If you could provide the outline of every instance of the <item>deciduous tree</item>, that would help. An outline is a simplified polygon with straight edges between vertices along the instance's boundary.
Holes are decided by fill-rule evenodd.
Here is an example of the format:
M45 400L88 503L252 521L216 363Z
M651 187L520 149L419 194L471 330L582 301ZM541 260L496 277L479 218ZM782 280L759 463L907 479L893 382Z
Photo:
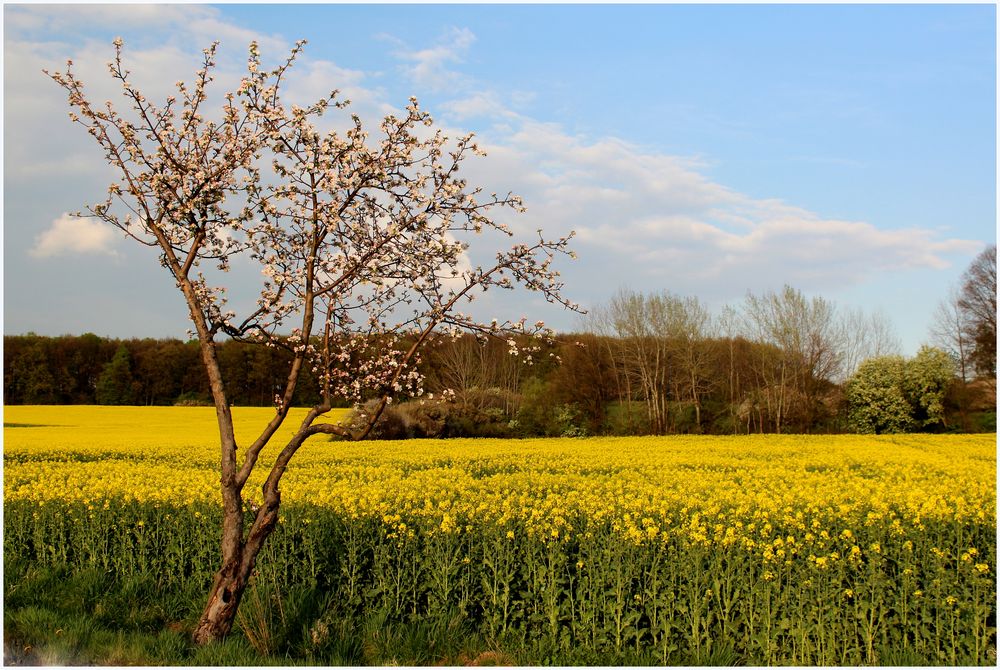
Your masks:
M839 320L839 326L842 332L841 338L842 354L839 371L834 377L835 381L842 382L852 375L862 361L876 357L899 354L901 346L889 317L883 311L875 311L868 313L859 308L842 310Z
M973 371L971 357L975 339L970 314L961 306L962 298L956 290L952 289L946 299L939 302L934 312L930 335L933 342L952 357L956 364L960 379L964 384L969 382Z
M54 378L50 370L48 357L42 342L37 336L30 335L26 338L30 341L13 359L9 368L5 370L5 394L7 398L14 396L22 403L33 404L43 404L52 402L56 397L56 386Z
M945 426L945 397L955 375L955 366L950 356L943 350L925 345L921 347L916 356L909 360L897 355L876 357L864 361L846 384L846 393L849 409L849 423L852 429L862 433L894 433L915 430L932 430Z
M996 324L997 312L996 245L994 244L979 254L964 274L958 304L966 312L972 342L974 346L971 357L979 376L996 379L996 343L997 335Z
M668 340L670 294L643 294L621 288L606 306L596 312L593 321L595 332L613 334L616 338L613 343L613 355L617 362L617 369L623 378L624 393L628 401L632 400L634 392L644 402L650 431L660 435L668 431L668 408L672 376L677 373L672 368Z
M914 422L921 428L933 428L945 425L945 397L950 386L955 377L955 366L953 360L943 350L925 345L921 347L915 357L906 362L904 389L911 405Z
M524 287L554 303L576 308L564 298L553 260L568 251L569 238L533 240L485 253L472 243L489 244L512 233L498 215L523 209L517 196L486 194L468 185L460 170L467 159L482 152L470 136L448 138L412 98L403 113L386 117L373 137L354 114L346 132L321 132L314 123L324 112L346 108L335 92L306 108L284 103L281 87L304 43L298 43L284 64L265 70L256 45L251 45L246 74L236 91L226 94L218 118L210 120L206 108L217 46L208 48L192 85L177 83L177 94L157 106L136 89L123 62L121 40L117 40L110 75L119 82L129 109L92 104L71 67L50 76L68 92L72 119L91 134L118 175L105 200L89 208L89 213L158 251L160 262L184 296L211 388L220 434L220 477L223 512L221 564L193 638L201 644L227 635L260 551L278 522L281 477L307 438L322 433L349 437L345 427L322 419L337 399L377 399L359 436L364 437L393 398L422 393L421 350L435 332L548 335L542 323L483 321L459 310L482 290ZM227 390L216 349L222 335L288 350L292 354L274 401L275 415L250 444L237 444ZM225 272L238 256L258 262L264 276L256 306L240 318L226 306L226 289L209 280L209 264ZM287 417L295 391L308 367L318 380L321 401L308 411L292 436L263 462L264 449ZM244 490L252 472L261 467L268 473L258 497ZM251 522L245 527L244 514L253 509Z
M912 409L904 391L906 362L902 356L891 355L873 358L863 362L846 384L846 394L849 407L849 423L852 429L860 433L905 433L913 427Z
M743 310L753 340L775 346L780 354L775 360L772 352L762 348L763 358L758 366L768 397L774 396L770 413L774 418L776 432L782 432L791 412L796 408L802 415L806 426L812 425L819 410L819 397L824 387L837 377L843 362L843 331L837 319L834 304L817 296L809 300L799 291L786 285L780 293L768 292L760 296L748 292Z

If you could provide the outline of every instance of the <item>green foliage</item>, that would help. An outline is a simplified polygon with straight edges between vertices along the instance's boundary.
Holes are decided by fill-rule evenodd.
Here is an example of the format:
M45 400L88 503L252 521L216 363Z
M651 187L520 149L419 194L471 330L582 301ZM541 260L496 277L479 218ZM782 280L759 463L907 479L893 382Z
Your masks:
M900 356L882 356L864 361L846 384L845 395L848 405L848 422L852 430L861 433L895 433L943 428L946 420L945 400L955 376L955 366L948 354L937 348L923 346L914 358L907 360Z
M996 410L977 413L973 417L973 429L975 432L988 433L994 433L997 431Z
M475 378L450 399L440 391L451 386L434 368L443 363L432 355L423 364L433 398L401 399L393 406L404 424L401 437L505 437L593 435L642 435L654 433L648 410L636 385L613 361L614 338L586 334L561 336L534 365L511 372L503 350L469 362ZM94 404L97 400L97 381L102 380L101 401L147 405L211 405L211 396L196 343L153 339L110 340L90 334L52 338L30 334L4 337L4 391L6 404ZM662 424L669 433L702 433L725 434L775 431L773 392L755 366L761 361L781 358L778 348L738 338L700 342L705 354L697 404L680 386L667 394ZM983 393L984 379L940 395L944 359L930 348L907 363L903 396L911 406L911 424L898 420L898 391L879 401L883 408L856 409L867 402L855 400L851 430L888 432L910 430L983 432L994 425L987 413L994 412L995 392ZM269 406L283 383L288 352L229 340L218 343L217 351L232 403L238 406ZM781 425L781 432L838 432L847 424L839 386L809 381L810 399L789 387ZM294 406L308 406L317 400L315 381L308 370L293 399ZM874 384L863 382L855 389L856 395ZM780 378L780 369L767 372ZM676 360L670 369L681 370Z
M236 629L228 639L203 648L192 644L189 635L203 604L205 585L155 577L151 574L128 577L86 568L74 573L65 566L34 565L8 559L5 566L4 657L6 665L102 665L277 666L300 665L327 666L399 664L408 665L462 665L472 661L488 666L493 658L508 666L510 658L492 651L461 614L408 621L390 620L385 612L368 613L364 618L345 616L315 584L294 584L287 592L274 581L274 572L255 580L245 595ZM148 612L152 618L144 622L137 621L136 611Z
M520 433L524 435L549 435L554 429L555 404L551 390L544 380L532 376L523 384L521 389L521 403L517 415L517 423Z
M668 408L669 423L673 428L675 432L683 434L691 434L701 432L696 419L697 418L695 403L680 401L671 404Z
M36 341L19 353L6 368L12 379L7 397L12 393L17 396L23 398L23 402L30 404L44 404L54 402L57 396L55 380L49 369L47 356L40 342Z
M112 360L105 366L97 380L96 389L96 399L99 405L129 405L134 403L134 381L131 369L131 357L129 351L124 345L120 345Z
M145 405L169 405L192 398L210 400L207 377L202 367L197 343L170 339L104 339L92 334L77 336L45 337L30 334L4 337L4 400L6 404L97 404L97 381L117 357L123 358L122 349L127 352L130 384L119 383L116 391L110 375L105 381L110 401L130 394L129 403ZM271 405L277 387L284 383L290 353L282 349L274 349L228 340L218 343L217 351L231 400L241 406ZM304 383L294 398L296 404L313 404L318 398L318 389L310 369L305 369ZM114 366L124 382L126 376L120 372L125 367L120 360Z
M498 389L473 389L464 393L462 400L447 400L440 398L429 400L415 400L400 405L401 410L409 416L420 415L424 407L437 406L437 415L444 424L439 434L425 433L422 436L451 438L460 437L511 437L513 433L510 410L514 400L510 395Z
M562 437L587 437L586 423L586 419L582 411L576 405L565 403L556 406L553 421L555 432L555 436Z
M558 402L552 382L538 377L531 377L524 384L521 390L521 401L516 420L517 432L520 436L581 437L588 435L588 419L577 403Z
M616 377L609 349L614 340L593 335L574 335L559 339L548 356L503 381L476 382L450 399L440 391L450 386L434 367L443 363L432 356L423 364L434 396L400 401L392 406L403 424L391 432L396 437L515 437L594 435L645 435L653 432L649 414L635 387ZM196 344L170 340L109 340L91 334L53 338L30 335L4 336L4 399L7 404L94 404L97 400L97 382L102 376L102 401L119 403L130 393L125 374L114 384L111 371L124 369L122 348L128 352L128 370L132 377L130 402L143 405L211 405L211 398ZM861 367L851 381L856 383L853 403L846 386L812 384L813 401L790 392L781 432L837 432L846 429L861 432L898 432L911 430L989 432L995 424L995 391L983 391L990 384L984 378L962 387L947 382L942 386L947 363L939 350L925 348L904 366L903 386L886 382L884 371L867 380ZM687 393L667 396L664 422L669 432L725 434L774 431L772 389L754 386L754 361L781 354L776 348L740 339L702 342L713 354L706 359L705 384L696 406ZM288 352L225 340L216 347L234 406L269 406L284 381L282 374ZM310 405L317 398L314 380L306 378L292 401L297 406ZM506 352L492 352L493 358L476 359L471 365L497 365ZM909 422L900 417L900 389L911 410ZM876 398L880 384L890 389L885 397Z
M191 644L178 625L179 619L194 611L204 597L203 587L192 590L189 583L175 582L164 588L154 574L121 576L88 566L72 570L66 565L35 564L6 558L4 593L5 663L57 665L96 664L127 665L154 665L180 662L189 655Z
M900 356L884 356L864 361L848 382L846 388L846 396L849 408L848 422L855 432L877 434L907 432L913 425L911 405L904 391L906 361Z
M921 347L914 358L906 362L904 388L912 408L914 421L920 428L943 426L945 419L945 408L944 401L949 387L955 376L955 364L949 355L940 349L926 346Z

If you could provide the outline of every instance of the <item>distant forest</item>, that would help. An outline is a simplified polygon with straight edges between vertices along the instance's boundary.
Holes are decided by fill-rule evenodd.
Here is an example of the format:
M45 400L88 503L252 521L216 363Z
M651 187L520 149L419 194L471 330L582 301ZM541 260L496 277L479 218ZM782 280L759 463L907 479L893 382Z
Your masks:
M479 436L505 437L655 434L814 433L818 432L995 431L995 380L964 380L952 371L938 381L922 382L922 397L902 406L902 423L860 424L852 414L851 399L865 389L857 378L864 365L851 377L822 361L837 352L798 351L745 337L692 337L679 330L666 335L651 332L628 335L588 333L560 335L530 355L511 356L507 341L441 338L427 352L419 366L427 378L422 399L397 399L376 429L375 438ZM4 404L210 405L210 394L196 343L170 339L108 339L93 335L50 337L29 334L4 337ZM235 405L268 406L283 389L290 354L283 350L228 340L217 345L228 394ZM319 401L317 386L308 372L293 401L305 407ZM633 296L632 316L667 306L648 297ZM922 371L939 351L924 348L910 367ZM899 356L886 356L884 361L903 363Z

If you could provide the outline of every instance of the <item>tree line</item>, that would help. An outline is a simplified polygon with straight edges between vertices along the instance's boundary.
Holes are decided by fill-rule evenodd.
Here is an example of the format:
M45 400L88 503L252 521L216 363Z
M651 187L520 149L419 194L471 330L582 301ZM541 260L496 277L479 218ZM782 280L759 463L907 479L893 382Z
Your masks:
M424 395L404 398L384 411L371 436L378 438L479 436L570 436L608 434L875 432L995 430L995 346L992 360L980 349L967 351L977 365L963 372L960 358L942 347L925 346L909 361L899 355L899 345L885 316L845 309L787 286L782 291L748 294L742 305L713 314L697 298L623 290L589 314L581 331L544 341L525 335L511 339L442 335L435 338L417 365L424 379ZM198 342L172 339L108 339L93 335L46 337L30 334L4 337L4 395L7 404L103 404L120 405L211 404L210 384L200 363ZM293 355L293 348L265 347L230 339L215 345L234 405L267 406L283 395L284 374ZM292 402L303 407L319 401L319 385L306 368ZM363 365L361 359L344 362L345 372ZM382 348L377 342L366 349L372 357ZM346 398L337 399L340 406L353 404ZM391 346L406 348L405 338Z
M144 405L211 404L209 382L201 362L198 342L173 339L109 339L89 333L77 336L46 337L30 334L4 337L4 404L77 404ZM232 340L219 343L217 350L227 372L234 404L248 406L263 406L271 403L283 380L289 354L285 350L254 346ZM296 402L304 404L313 401L304 387Z

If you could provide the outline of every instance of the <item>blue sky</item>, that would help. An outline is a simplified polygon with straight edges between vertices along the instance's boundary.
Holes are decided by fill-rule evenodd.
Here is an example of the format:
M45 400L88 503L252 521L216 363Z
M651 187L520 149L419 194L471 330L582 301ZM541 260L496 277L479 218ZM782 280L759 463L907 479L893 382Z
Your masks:
M60 90L39 72L73 58L82 77L101 95L113 37L123 36L137 79L154 92L193 72L196 55L212 39L221 39L220 80L239 72L249 39L261 41L265 59L274 62L300 37L310 41L291 90L306 99L340 87L370 123L415 95L449 132L475 131L491 154L469 172L491 190L511 190L524 196L529 212L514 223L519 230L578 231L578 261L563 267L569 295L587 307L605 302L620 286L698 296L714 308L741 302L747 291L778 289L786 283L850 309L882 310L891 318L908 354L926 340L931 313L978 251L996 240L996 11L994 5L814 5L795 6L697 5L319 5L5 6L4 331L52 334L91 332L115 336L184 336L184 308L169 281L148 254L110 233L64 217L99 197L109 179L86 135L68 122ZM521 297L483 305L503 316L543 318L562 331L577 327L577 319Z

